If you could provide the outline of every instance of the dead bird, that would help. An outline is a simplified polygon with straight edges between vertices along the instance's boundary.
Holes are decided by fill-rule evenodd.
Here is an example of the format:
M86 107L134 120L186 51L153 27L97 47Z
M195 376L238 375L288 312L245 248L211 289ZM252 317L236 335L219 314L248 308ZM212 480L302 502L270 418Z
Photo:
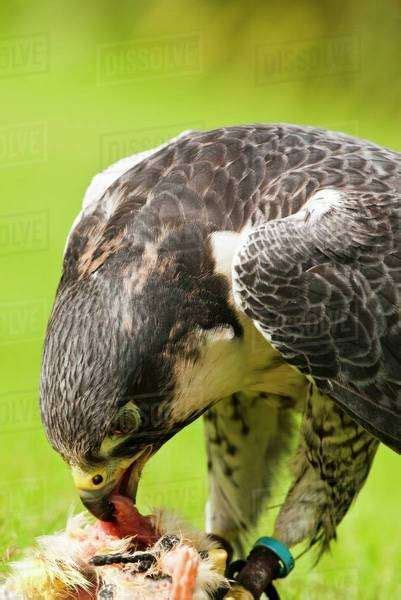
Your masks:
M86 514L76 515L68 519L65 530L38 538L35 547L28 550L23 559L11 565L11 572L0 591L0 599L6 600L129 600L207 600L214 597L217 592L228 591L229 584L224 576L227 554L211 537L190 528L176 517L160 509L149 517L142 517L131 503L131 536L119 537L127 525L117 520L114 525L119 532L110 528L110 524L99 521L91 522ZM120 517L128 519L128 506L120 503ZM139 531L137 536L132 529L135 525ZM115 504L119 507L119 498L114 498Z

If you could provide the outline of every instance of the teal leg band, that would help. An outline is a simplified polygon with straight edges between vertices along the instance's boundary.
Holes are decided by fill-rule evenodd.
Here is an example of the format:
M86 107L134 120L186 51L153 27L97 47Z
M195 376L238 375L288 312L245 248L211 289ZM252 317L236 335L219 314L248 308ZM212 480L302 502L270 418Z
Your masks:
M295 565L294 559L291 553L287 547L282 543L274 538L265 536L258 539L254 546L255 547L259 546L263 546L269 549L276 555L280 562L279 578L284 578L291 572Z

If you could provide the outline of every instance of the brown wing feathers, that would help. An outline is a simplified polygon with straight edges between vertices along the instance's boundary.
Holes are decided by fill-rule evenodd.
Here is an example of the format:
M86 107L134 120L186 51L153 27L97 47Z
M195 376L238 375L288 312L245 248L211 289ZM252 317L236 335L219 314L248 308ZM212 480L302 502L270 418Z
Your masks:
M236 267L236 289L241 306L256 322L288 361L315 378L320 389L328 393L374 434L394 448L401 452L401 331L400 322L401 260L399 196L365 194L367 210L362 206L363 194L344 191L344 201L311 223L307 214L267 223L251 233L238 257ZM381 208L376 218L370 209L372 203Z

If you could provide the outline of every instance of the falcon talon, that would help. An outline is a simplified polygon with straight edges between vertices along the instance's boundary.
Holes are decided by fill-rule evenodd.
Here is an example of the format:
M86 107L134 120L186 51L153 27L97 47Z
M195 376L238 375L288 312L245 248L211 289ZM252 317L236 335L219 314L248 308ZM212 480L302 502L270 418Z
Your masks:
M269 600L280 600L280 596L277 590L273 584L274 583L270 583L266 588L264 591L265 594L268 599Z

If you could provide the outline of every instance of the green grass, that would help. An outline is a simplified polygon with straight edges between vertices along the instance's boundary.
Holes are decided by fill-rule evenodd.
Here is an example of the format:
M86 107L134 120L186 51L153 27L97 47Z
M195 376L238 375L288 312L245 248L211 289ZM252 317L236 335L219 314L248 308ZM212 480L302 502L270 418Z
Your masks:
M301 2L285 10L281 3L247 3L195 0L189 12L185 1L119 2L115 9L106 1L56 3L45 0L32 4L12 1L0 5L0 247L0 441L0 551L4 563L9 555L32 543L34 537L61 528L70 509L79 507L67 468L50 449L42 433L37 409L37 389L43 333L59 275L63 243L91 176L117 157L157 144L182 129L215 127L223 124L278 121L314 124L342 130L400 149L400 77L396 57L400 53L399 14L396 3L371 1L344 4ZM383 448L377 457L371 475L357 502L339 529L339 540L314 571L309 558L301 559L290 579L282 583L284 598L346 598L350 600L401 597L399 566L401 559L400 517L401 493L398 457ZM139 495L142 509L162 504L175 509L201 528L204 502L207 494L201 423L197 423L171 441L147 467ZM177 68L151 74L137 69L137 75L109 85L98 70L98 60L110 45L133 40L145 49L150 38L155 58L160 39L165 50L174 46L179 34L195 35L195 53L177 59ZM40 72L35 72L37 57L25 58L25 72L15 61L15 52L26 48L23 41L39 33L49 42L46 57L39 57ZM283 472L271 503L282 501L287 480ZM266 515L259 532L270 534L273 512ZM290 50L295 54L295 62L284 64ZM315 56L321 57L317 71L312 67ZM257 63L260 51L265 60Z

